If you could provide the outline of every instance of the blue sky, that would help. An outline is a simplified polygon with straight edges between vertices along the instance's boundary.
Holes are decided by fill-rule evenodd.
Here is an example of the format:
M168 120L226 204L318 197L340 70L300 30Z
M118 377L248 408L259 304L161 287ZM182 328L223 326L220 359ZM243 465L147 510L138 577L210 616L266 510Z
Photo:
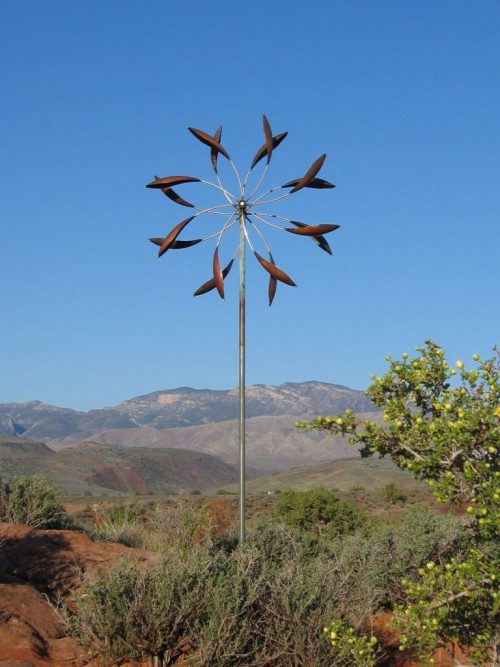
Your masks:
M340 224L342 228L329 237L335 255L331 258L305 239L272 231L266 234L277 263L300 285L297 290L280 284L273 308L267 307L267 275L251 256L248 265L247 383L276 383L317 379L365 389L371 372L383 372L386 353L397 355L431 337L446 348L450 360L490 354L499 334L500 102L500 3L492 1L268 2L147 2L17 2L0 3L1 81L0 279L2 324L0 328L0 402L38 400L80 409L109 405L149 391L180 386L227 388L237 384L237 270L227 278L225 303L214 293L194 299L191 293L211 275L213 242L157 258L147 237L165 235L187 212L145 186L153 175L189 174L210 178L209 151L186 131L188 125L212 132L223 123L223 143L243 171L263 141L261 114L267 114L274 132L289 131L287 139L274 153L266 183L272 186L297 177L324 151L329 155L320 175L336 183L336 190L302 190L274 210L305 222ZM214 199L199 186L184 186L180 194L201 204ZM221 246L221 262L228 260L233 244Z

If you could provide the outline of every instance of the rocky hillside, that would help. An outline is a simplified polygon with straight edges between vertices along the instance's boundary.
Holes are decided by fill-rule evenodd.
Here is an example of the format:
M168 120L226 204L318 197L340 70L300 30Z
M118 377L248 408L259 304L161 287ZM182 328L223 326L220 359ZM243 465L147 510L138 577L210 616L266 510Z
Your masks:
M208 454L196 451L162 448L141 448L112 446L88 442L81 443L76 447L55 452L41 443L5 436L0 438L0 469L3 477L8 478L13 475L41 473L47 476L64 491L70 493L83 493L87 491L97 494L113 492L128 493L159 493L216 487L236 481L237 473L235 468Z

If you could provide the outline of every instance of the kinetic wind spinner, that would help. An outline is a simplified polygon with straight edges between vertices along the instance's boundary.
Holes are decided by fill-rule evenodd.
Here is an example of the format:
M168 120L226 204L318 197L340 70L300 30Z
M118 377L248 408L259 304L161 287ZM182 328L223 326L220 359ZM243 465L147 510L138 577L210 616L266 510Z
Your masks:
M167 251L187 248L211 239L217 239L213 259L213 276L195 291L193 295L198 296L216 289L220 297L224 299L224 281L238 256L240 260L239 311L239 405L240 485L240 542L244 542L245 530L245 252L247 243L260 264L269 274L268 299L271 306L275 296L278 281L294 287L296 283L281 269L276 265L269 245L260 226L265 226L296 235L309 237L318 247L331 255L332 251L324 235L339 229L339 225L331 224L310 225L266 211L265 207L288 197L304 188L327 189L336 187L331 183L317 176L326 158L326 153L316 159L302 177L294 179L259 194L267 173L273 152L288 135L284 132L273 136L268 119L263 114L263 126L265 142L256 153L243 180L229 154L221 143L222 125L213 136L195 128L188 128L193 135L210 149L211 162L217 183L191 176L179 176L155 177L146 187L160 190L176 204L195 210L194 214L178 223L165 237L151 238L150 241L159 247L158 256L163 256ZM181 197L173 188L188 183L202 183L217 190L224 196L225 202L208 208L199 207ZM178 239L182 232L194 220L203 215L223 216L223 224L218 231L205 237L186 240ZM226 232L239 223L239 243L230 262L222 270L219 258L219 247ZM227 159L235 175L239 191L237 196L224 186L219 175L218 164L219 155ZM265 166L257 183L251 191L247 192L248 181L252 171L265 158ZM255 235L262 241L267 253L267 260L255 250L251 239ZM280 190L287 190L284 194L273 195ZM274 221L282 222L293 226L282 226Z

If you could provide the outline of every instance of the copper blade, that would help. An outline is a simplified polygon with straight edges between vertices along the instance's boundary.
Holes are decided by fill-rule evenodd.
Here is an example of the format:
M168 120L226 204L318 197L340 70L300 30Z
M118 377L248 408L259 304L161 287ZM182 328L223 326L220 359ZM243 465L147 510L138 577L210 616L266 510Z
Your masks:
M203 239L195 239L191 240L176 240L170 245L170 249L182 249L193 246L201 242ZM161 246L165 238L159 237L151 238L150 237L149 241L156 245Z
M297 228L285 228L288 232L299 235L310 236L316 236L326 234L334 231L339 228L339 225L331 224L320 224L318 225L301 225Z
M291 193L296 192L311 183L320 170L326 158L326 154L324 154L315 161L307 171L305 175L301 178L297 184L291 191Z
M162 192L170 199L179 205L187 207L194 208L194 205L181 197L171 188L162 188Z
M267 117L263 114L263 127L264 131L266 148L267 158L267 164L269 164L272 155L273 147L273 138L271 128Z
M274 264L264 259L256 252L254 252L256 257L259 262L263 267L273 278L291 286L297 286L294 282L284 271L279 268Z
M160 188L164 194L170 199L176 203L183 206L190 207L194 208L194 205L182 198L171 188L165 187ZM154 175L154 180L156 181L160 180L158 176Z
M198 129L189 127L189 131L200 141L206 145L214 149L224 155L228 160L230 157L226 150L221 144L208 134Z
M331 248L326 240L323 236L319 235L317 236L313 236L309 237L312 241L328 254L333 255ZM302 227L303 228L307 226L305 223L300 222L291 220L291 223L298 227Z
M313 180L308 184L303 187L318 189L324 189L335 188L336 186L332 183L324 179L317 178L313 178ZM281 188L293 187L297 185L301 179L295 179L281 186Z
M213 274L216 288L221 298L224 299L224 288L223 277L218 256L218 248L217 246L214 253L213 262Z
M211 147L211 161L215 172L217 173L217 166L218 150L217 150L213 147ZM222 124L217 130L214 135L214 137L213 137L216 142L220 144L222 132Z
M250 169L253 169L260 160L265 156L267 152L267 147L265 143L259 149L255 155L252 161ZM277 135L273 137L273 150L287 137L288 132L284 132Z
M161 257L172 245L176 241L177 237L189 222L192 221L195 216L192 216L182 221L171 230L170 233L166 236L161 245L158 253L158 257Z
M271 306L275 296L277 287L277 280L271 275L270 274L268 289L269 306ZM274 266L274 260L271 253L269 253L270 261Z
M186 176L171 176L162 178L155 177L155 180L145 186L148 188L162 189L189 182L199 182L200 179L194 177Z
M193 296L201 295L209 292L214 289L215 289L216 285L214 278L207 281L202 285L194 292ZM223 279L227 276L233 264L234 260L231 260L222 272Z

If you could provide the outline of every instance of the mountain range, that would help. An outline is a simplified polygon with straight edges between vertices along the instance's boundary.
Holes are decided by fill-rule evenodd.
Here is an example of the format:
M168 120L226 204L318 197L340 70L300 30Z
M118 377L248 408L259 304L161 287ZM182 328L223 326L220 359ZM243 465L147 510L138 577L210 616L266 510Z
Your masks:
M82 412L45 404L39 401L0 404L0 432L14 442L29 439L42 443L51 452L77 447L80 452L83 443L90 440L94 448L101 444L108 447L100 453L109 458L109 449L114 447L123 459L126 449L145 450L143 456L150 456L152 450L185 450L204 453L231 467L238 462L238 391L182 388L159 391L130 399L116 406ZM326 434L302 431L295 428L296 419L309 419L319 414L336 414L349 408L358 413L369 413L374 416L374 407L362 392L339 385L312 381L300 383L285 383L279 386L255 385L247 388L246 397L247 423L247 461L251 475L280 471L299 466L318 464L355 455L355 450L342 438L333 439ZM216 474L215 485L223 483Z

